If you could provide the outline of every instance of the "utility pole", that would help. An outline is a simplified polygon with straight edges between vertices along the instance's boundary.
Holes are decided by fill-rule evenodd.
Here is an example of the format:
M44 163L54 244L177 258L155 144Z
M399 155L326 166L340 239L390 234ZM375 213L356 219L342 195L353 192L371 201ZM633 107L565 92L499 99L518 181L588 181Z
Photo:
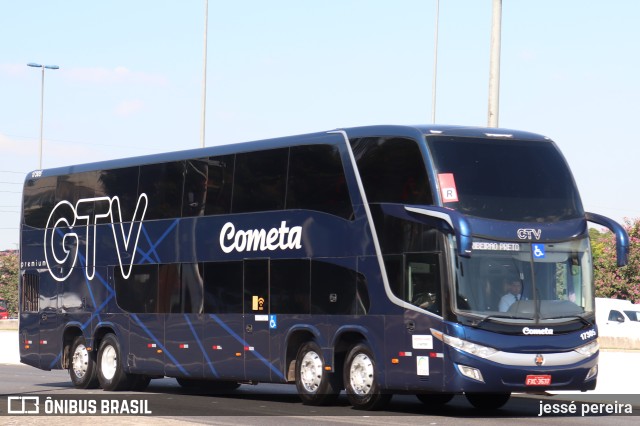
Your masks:
M205 146L205 133L206 111L206 90L207 68L207 43L208 21L208 0L205 0L204 23L204 37L203 60L203 72L202 95L202 106L201 129L201 133L200 137L201 141L201 147L204 148Z
M489 88L488 113L488 127L498 127L499 103L500 67L501 22L502 0L493 0L493 12L492 21L491 42L490 65Z

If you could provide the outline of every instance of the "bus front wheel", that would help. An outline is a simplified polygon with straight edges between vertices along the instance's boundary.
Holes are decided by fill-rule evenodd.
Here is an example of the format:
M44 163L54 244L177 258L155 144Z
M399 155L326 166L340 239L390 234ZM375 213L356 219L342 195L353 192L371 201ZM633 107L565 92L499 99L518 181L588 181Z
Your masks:
M125 372L121 360L121 352L118 340L114 334L106 334L102 340L98 354L97 365L98 363L98 380L103 390L112 391L129 390L132 385L132 381L133 377Z
M95 353L88 350L85 340L83 336L79 336L74 339L71 350L72 357L69 367L69 373L71 381L76 388L85 389L90 389L98 387L97 371L95 357Z
M364 343L359 343L350 350L346 358L344 369L344 381L347 397L352 406L357 409L370 410L377 410L382 408L388 403L393 394L383 392L380 388L377 378L378 371L372 350Z
M295 369L295 380L296 386L299 396L305 405L328 405L336 401L340 391L340 389L336 381L336 375L325 370L325 364L321 349L317 343L310 341L301 346L297 355Z

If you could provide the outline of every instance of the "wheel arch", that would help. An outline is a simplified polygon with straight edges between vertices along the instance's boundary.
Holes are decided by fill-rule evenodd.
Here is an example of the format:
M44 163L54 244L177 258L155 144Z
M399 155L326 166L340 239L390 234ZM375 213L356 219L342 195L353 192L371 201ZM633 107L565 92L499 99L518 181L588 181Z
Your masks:
M62 356L61 365L63 369L70 369L70 354L71 348L75 339L80 336L83 336L83 332L82 325L76 321L66 324L62 334Z

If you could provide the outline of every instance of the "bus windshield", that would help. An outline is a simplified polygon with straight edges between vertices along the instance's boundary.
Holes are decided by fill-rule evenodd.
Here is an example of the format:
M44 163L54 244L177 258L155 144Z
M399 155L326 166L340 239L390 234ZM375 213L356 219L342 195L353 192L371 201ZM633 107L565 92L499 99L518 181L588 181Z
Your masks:
M498 320L503 319L538 320L582 317L593 312L592 273L592 265L588 238L560 243L533 244L529 243L510 243L476 239L473 244L473 255L469 258L458 257L455 274L455 306L458 313L474 315Z
M553 143L549 141L504 140L435 136L429 136L427 140L442 189L442 176L447 176L456 190L456 196L443 200L445 206L459 211L467 215L498 220L530 222L545 222L572 219L584 216L582 205L570 171L564 159Z

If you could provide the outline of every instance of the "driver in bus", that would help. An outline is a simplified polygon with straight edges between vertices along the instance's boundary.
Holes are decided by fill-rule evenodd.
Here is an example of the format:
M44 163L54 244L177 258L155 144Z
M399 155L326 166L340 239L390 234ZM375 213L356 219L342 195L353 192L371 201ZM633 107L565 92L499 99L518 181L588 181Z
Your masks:
M508 311L512 304L522 299L522 282L516 278L506 279L507 293L500 298L499 307L499 311L504 312Z

